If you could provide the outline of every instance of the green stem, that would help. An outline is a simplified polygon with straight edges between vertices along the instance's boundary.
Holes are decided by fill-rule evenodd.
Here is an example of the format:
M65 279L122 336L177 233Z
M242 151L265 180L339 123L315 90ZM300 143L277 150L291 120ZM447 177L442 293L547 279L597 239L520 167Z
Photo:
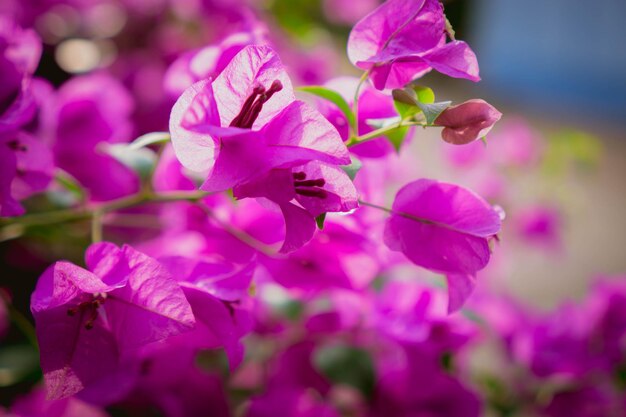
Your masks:
M371 70L366 70L363 74L360 79L356 89L353 101L352 109L354 116L355 125L350 127L354 137L358 137L359 133L358 106L360 91L364 83L367 79Z
M393 213L392 209L382 206L367 202L362 200L358 200L358 202L360 205L369 207L374 208L385 211L389 213Z
M345 143L347 147L349 147L371 140L384 135L389 132L401 127L405 127L420 126L424 128L431 127L439 127L434 125L428 125L418 121L402 120L387 126L383 127L368 133L361 136L353 137Z
M406 126L412 126L421 125L420 123L403 121L402 120L398 122L388 126L382 127L373 131L368 133L361 136L352 137L349 141L346 142L346 146L349 147L371 140L384 135L389 132L401 127Z
M208 195L208 193L199 191L193 192L172 192L157 194L150 192L144 192L110 201L81 208L74 208L48 212L29 214L19 217L4 219L0 219L0 227L5 228L16 225L24 227L31 226L38 226L92 219L95 213L100 213L103 215L109 212L115 211L140 205L146 203L159 203L181 201L187 201L194 202L199 200Z

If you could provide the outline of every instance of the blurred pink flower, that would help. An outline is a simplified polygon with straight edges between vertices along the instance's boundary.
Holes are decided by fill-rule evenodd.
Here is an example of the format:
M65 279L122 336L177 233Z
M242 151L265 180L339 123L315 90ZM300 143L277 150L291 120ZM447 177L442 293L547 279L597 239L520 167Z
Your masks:
M486 266L490 258L489 240L499 232L501 221L498 212L479 196L462 187L432 180L421 179L404 186L396 195L385 229L385 242L390 249L403 252L410 261L421 267L448 275L450 310L458 309L471 292L475 284L475 274Z
M437 0L388 0L357 23L352 30L348 42L348 57L353 64L364 70L369 70L371 79L377 89L400 88L412 80L421 76L433 69L452 77L479 81L477 60L475 55L465 42L454 40L446 44L446 21L441 3Z

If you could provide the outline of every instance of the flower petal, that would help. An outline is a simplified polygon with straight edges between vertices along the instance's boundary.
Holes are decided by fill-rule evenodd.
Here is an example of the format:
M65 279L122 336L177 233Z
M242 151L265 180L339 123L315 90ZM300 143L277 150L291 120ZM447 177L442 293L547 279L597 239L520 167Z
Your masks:
M59 261L47 268L38 281L34 292L31 297L31 309L34 313L59 306L67 304L81 295L86 293L90 294L110 291L113 287L106 284L97 276L91 272L66 261Z
M405 185L397 194L393 206L393 210L398 213L403 213L438 224L449 229L479 237L489 237L497 233L500 229L501 220L496 210L478 195L468 189L452 184L426 179L421 179Z
M276 167L291 163L300 164L313 159L332 164L350 164L349 152L334 126L317 111L302 101L295 101L281 111L263 130L268 146L272 146L271 165Z
M128 285L124 287L111 292L104 306L114 334L122 351L139 347L158 340L190 330L195 322L191 308L179 286L166 269L154 259L125 245L122 250L129 267Z
M210 80L202 80L187 88L173 106L170 117L169 128L175 153L182 165L193 171L201 172L212 169L219 151L216 141L209 132L198 131L197 126L220 126L218 112Z
M449 299L448 302L448 314L453 313L459 310L472 293L476 285L476 277L468 274L447 274L448 294Z
M285 240L280 250L281 253L288 253L298 249L311 240L315 231L316 225L314 217L306 210L291 203L281 204L280 207L284 217L286 230Z
M264 104L263 108L253 126L253 131L265 125L285 107L295 99L291 82L278 56L269 46L247 46L240 51L214 81L213 88L222 126L229 126L232 121L240 112L245 101L250 95L253 89L258 85L268 88L276 80L280 81L283 89L276 93Z
M486 266L490 257L490 250L487 238L497 233L500 228L500 218L496 210L480 197L468 190L455 185L424 179L405 185L397 194L392 209L392 213L385 226L385 243L393 250L401 251L415 264L434 271L447 273L472 274Z

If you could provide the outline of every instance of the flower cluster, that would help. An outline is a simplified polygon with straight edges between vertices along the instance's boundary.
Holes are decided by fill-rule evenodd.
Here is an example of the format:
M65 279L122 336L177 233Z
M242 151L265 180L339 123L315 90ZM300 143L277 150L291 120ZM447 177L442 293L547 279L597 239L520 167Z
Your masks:
M324 10L337 10L331 20L340 23L355 22L347 43L349 59L363 76L332 76L333 51L306 53L284 40L285 32L263 23L252 2L128 2L8 4L0 25L0 239L47 246L46 260L55 260L33 283L30 303L43 383L10 405L10 416L103 416L112 415L341 417L425 416L476 417L489 409L523 410L523 402L508 402L475 375L470 357L479 343L493 336L510 359L506 364L533 376L521 380L498 378L519 398L550 390L547 404L533 400L528 407L551 416L565 416L606 397L605 413L619 413L626 405L617 400L620 387L609 377L624 371L623 287L601 285L583 308L566 308L549 317L536 317L484 289L497 273L504 211L511 214L511 235L526 244L559 248L560 209L539 204L509 211L510 196L497 181L509 166L531 167L542 155L533 131L521 121L509 121L490 133L503 114L484 100L438 101L421 77L433 69L447 76L479 81L477 58L466 43L456 39L439 0L366 1L368 10L355 9L341 1L324 1ZM466 179L481 195L464 186L434 179L416 161L410 142L430 140L430 130L441 131L441 148L450 170L481 168L481 174ZM79 74L63 80L41 78L53 47L61 67L67 42L91 35L103 61L91 68L62 67ZM8 317L16 314L11 291L0 288L0 338L8 332ZM574 329L562 327L562 315L582 322ZM115 49L120 55L106 64L105 53ZM30 262L16 247L16 264ZM20 316L19 322L28 334L28 318ZM553 388L552 376L568 377Z

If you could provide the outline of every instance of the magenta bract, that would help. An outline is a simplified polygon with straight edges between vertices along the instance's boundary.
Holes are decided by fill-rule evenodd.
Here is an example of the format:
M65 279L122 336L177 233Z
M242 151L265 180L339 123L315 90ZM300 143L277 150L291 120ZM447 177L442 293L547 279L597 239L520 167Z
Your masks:
M458 300L466 298L473 280L460 278L464 276L472 276L487 265L490 258L489 239L499 232L501 221L497 211L476 194L459 186L431 180L421 179L404 186L397 194L392 207L392 213L386 224L385 231L385 243L393 250L401 251L414 263L427 269L453 276L449 280L451 296L451 309L458 308ZM454 282L462 283L460 287L455 288ZM452 294L458 290L459 294Z
M176 155L184 166L194 171L210 173L202 189L209 191L221 191L243 183L266 173L271 169L299 165L311 160L318 160L330 163L349 163L347 150L334 129L318 112L301 102L295 101L290 81L277 55L268 47L248 46L239 53L213 82L206 80L198 82L186 90L173 107L170 122L170 130Z
M195 322L191 308L182 291L166 269L155 260L127 246L120 249L111 243L99 243L91 246L86 255L89 271L67 262L57 262L42 275L31 298L31 309L36 322L37 335L40 347L41 361L48 399L58 399L72 395L116 372L129 352L153 342L190 330Z
M375 87L379 89L401 88L410 81L434 69L446 75L457 78L464 78L474 81L480 80L476 56L466 43L454 40L446 44L445 18L442 4L437 0L388 0L356 24L350 34L348 42L348 57L353 64L364 70L368 70Z
M132 139L133 127L130 117L134 107L132 97L121 83L107 74L102 73L75 77L63 85L59 90L54 101L50 125L46 127L52 135L53 147L56 164L76 178L89 191L91 199L98 201L106 201L136 192L139 188L139 177L131 170L106 153L105 147L109 144L127 142Z

